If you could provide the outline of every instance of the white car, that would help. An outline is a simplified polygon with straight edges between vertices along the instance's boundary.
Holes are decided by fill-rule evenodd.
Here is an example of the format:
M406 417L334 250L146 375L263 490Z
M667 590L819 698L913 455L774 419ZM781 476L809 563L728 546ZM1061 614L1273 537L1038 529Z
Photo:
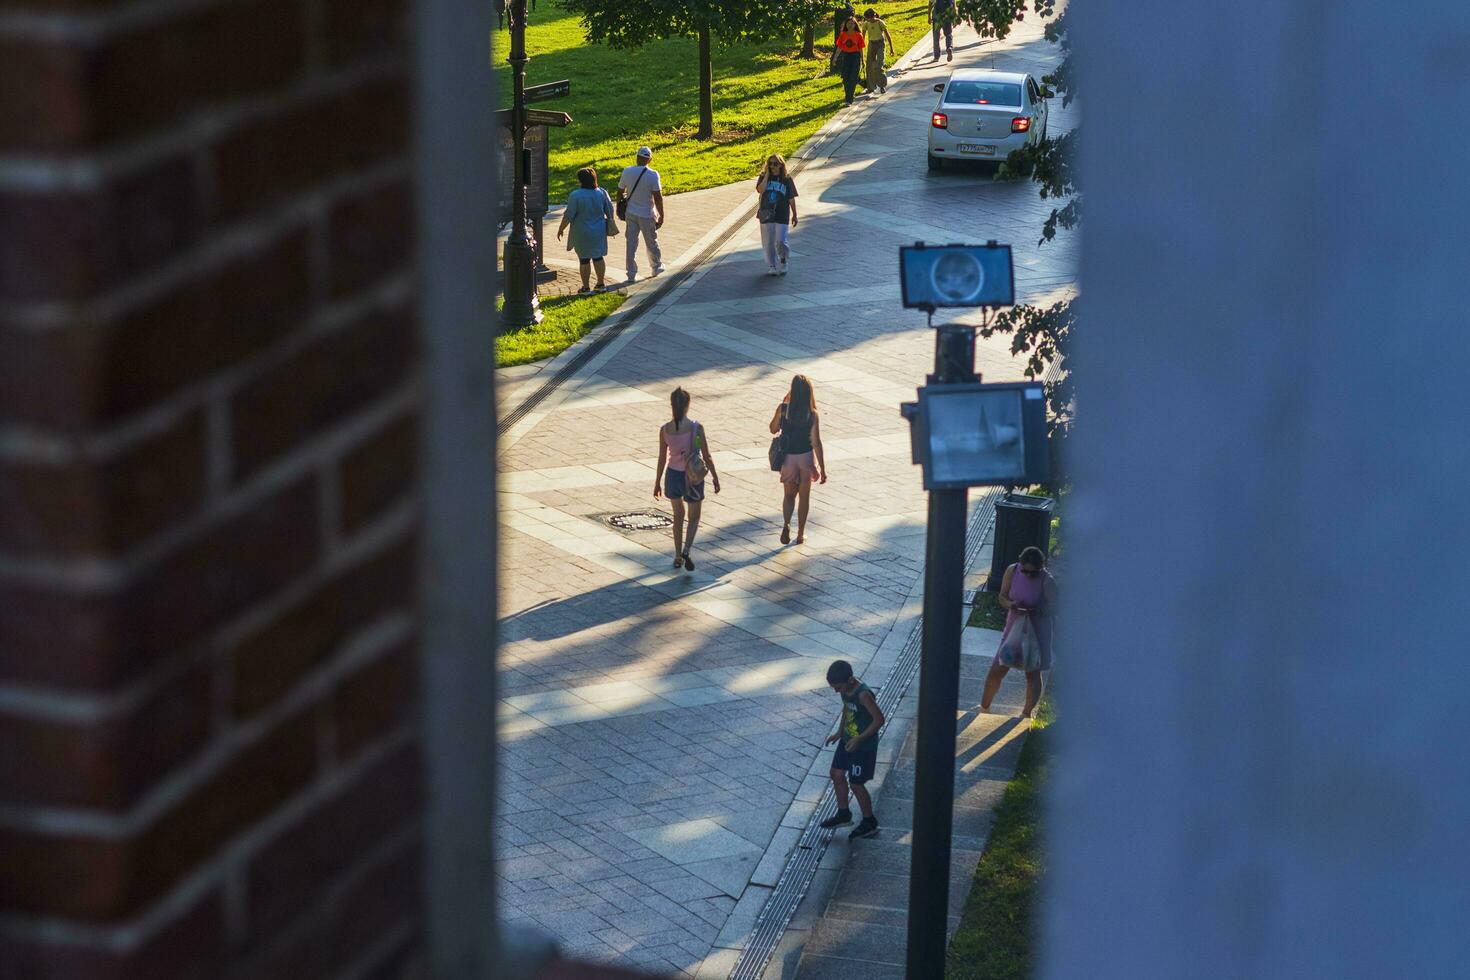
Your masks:
M933 170L941 169L945 159L968 159L1001 163L1012 151L1044 139L1046 135L1048 107L1039 85L1030 74L992 70L973 69L954 72L947 82L934 84L935 91L941 93L931 115L928 144L928 168Z

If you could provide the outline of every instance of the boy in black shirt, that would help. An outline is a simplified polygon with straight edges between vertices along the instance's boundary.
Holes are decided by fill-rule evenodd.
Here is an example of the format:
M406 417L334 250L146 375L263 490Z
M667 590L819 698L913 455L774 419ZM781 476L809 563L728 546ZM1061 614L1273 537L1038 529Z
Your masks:
M870 795L864 785L871 777L875 768L879 733L884 717L871 690L856 677L849 662L839 660L833 662L827 672L827 682L842 699L842 709L838 722L838 731L826 740L827 744L838 742L833 758L831 771L838 807L837 813L820 825L826 829L850 824L852 815L848 808L849 788L859 804L864 817L850 835L853 839L874 836L878 829Z

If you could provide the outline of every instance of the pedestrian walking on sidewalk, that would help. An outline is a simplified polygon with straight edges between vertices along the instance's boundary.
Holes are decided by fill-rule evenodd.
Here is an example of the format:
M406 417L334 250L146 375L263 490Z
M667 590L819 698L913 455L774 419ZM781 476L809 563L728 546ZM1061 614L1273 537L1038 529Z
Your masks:
M930 23L933 43L933 60L937 62L940 56L940 37L943 33L946 56L948 61L953 61L953 30L958 18L955 0L929 0L928 18Z
M1032 546L1021 551L1018 562L1006 568L999 593L999 602L1008 612L1001 642L986 677L981 702L981 711L987 711L1008 670L1015 667L1026 671L1026 699L1021 718L1032 718L1043 689L1043 671L1051 669L1053 631L1057 592L1055 580L1046 568L1046 555L1040 548ZM1025 645L1019 632L1030 629L1035 640L1033 663L1024 662Z
M850 106L853 102L856 88L859 83L862 66L862 53L866 45L866 40L856 18L850 16L844 23L836 38L837 56L837 66L843 81L845 104Z
M827 477L818 415L812 383L805 375L796 375L785 398L778 406L769 427L771 434L778 436L777 449L781 456L779 471L784 493L782 509L784 526L779 539L783 545L791 542L790 525L794 509L798 520L796 544L804 544L812 481L826 484Z
M847 3L836 10L833 20L833 28L834 46L829 65L828 73L833 74L837 73L839 49L836 42L843 29L843 25L850 19L857 16L856 7L851 3Z
M873 693L854 673L848 661L836 660L827 668L827 682L842 700L837 732L827 737L826 744L837 743L830 772L838 807L836 814L821 823L822 828L833 828L850 824L852 816L849 806L849 791L857 799L863 819L849 835L852 839L874 836L878 830L878 824L865 783L872 777L876 765L879 731L884 723L884 717Z
M699 524L704 491L704 478L708 476L717 495L720 491L720 484L703 426L687 417L691 396L682 387L678 387L669 395L673 419L660 427L658 455L653 493L656 500L662 493L671 502L673 509L674 568L696 569L690 553Z
M796 200L798 193L794 179L789 175L784 158L779 154L772 154L759 174L756 188L759 201L757 216L760 226L763 250L768 269L767 275L786 275L789 257L788 229L798 224Z
M625 265L627 282L636 280L638 243L641 235L647 249L654 277L664 272L657 232L662 226L666 215L659 172L649 167L653 151L647 145L637 150L636 164L624 169L618 183L618 216L624 220L627 234L626 241Z
M597 279L595 289L600 292L605 289L605 257L608 249L607 238L618 234L613 205L606 191L599 187L595 169L588 167L577 170L579 188L571 191L556 235L559 241L570 226L571 233L567 241L567 249L575 251L578 256L582 283L581 294L591 293L590 270L595 267Z
M884 21L880 19L874 8L868 8L864 14L863 28L867 43L866 88L868 93L885 93L887 85L887 74L884 62L886 50L893 48L893 42Z

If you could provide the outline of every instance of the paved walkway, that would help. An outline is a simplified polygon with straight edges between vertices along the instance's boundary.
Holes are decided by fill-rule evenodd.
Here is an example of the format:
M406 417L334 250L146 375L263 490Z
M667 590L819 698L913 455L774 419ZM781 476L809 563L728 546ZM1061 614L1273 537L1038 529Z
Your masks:
M665 296L501 437L501 716L504 774L497 832L503 915L544 927L576 955L678 975L714 975L738 946L823 785L819 746L837 711L823 676L830 659L845 657L866 675L880 678L918 618L925 500L909 458L907 427L896 410L930 369L933 341L922 315L900 309L895 248L911 241L1000 240L1014 243L1019 299L1049 303L1073 282L1071 244L1034 247L1048 207L1029 184L1001 185L977 173L925 174L923 130L941 67L908 70L881 100L860 103L823 131L799 175L801 223L792 236L792 272L785 278L765 278L755 223L744 224L697 274ZM668 416L668 392L679 383L694 393L691 415L706 425L724 488L706 502L693 574L672 572L669 531L618 531L606 522L608 515L668 508L650 496L658 427ZM780 490L765 461L770 415L798 371L814 378L832 480L814 491L808 543L799 547L778 544ZM1040 70L1055 56L1031 24L998 50L994 62ZM989 380L1015 379L1021 370L1002 339L982 344L979 363ZM511 411L550 371L502 386L502 413ZM965 35L954 67L993 58ZM1068 122L1057 105L1053 131Z

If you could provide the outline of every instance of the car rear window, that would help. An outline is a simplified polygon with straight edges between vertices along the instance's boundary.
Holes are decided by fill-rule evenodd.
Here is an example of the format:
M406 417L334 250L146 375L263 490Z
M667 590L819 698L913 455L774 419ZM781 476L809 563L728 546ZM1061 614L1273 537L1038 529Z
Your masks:
M1018 107L1022 104L1021 99L1022 90L1020 84L979 81L956 80L951 82L944 96L944 102L955 104L992 104L1002 106Z

